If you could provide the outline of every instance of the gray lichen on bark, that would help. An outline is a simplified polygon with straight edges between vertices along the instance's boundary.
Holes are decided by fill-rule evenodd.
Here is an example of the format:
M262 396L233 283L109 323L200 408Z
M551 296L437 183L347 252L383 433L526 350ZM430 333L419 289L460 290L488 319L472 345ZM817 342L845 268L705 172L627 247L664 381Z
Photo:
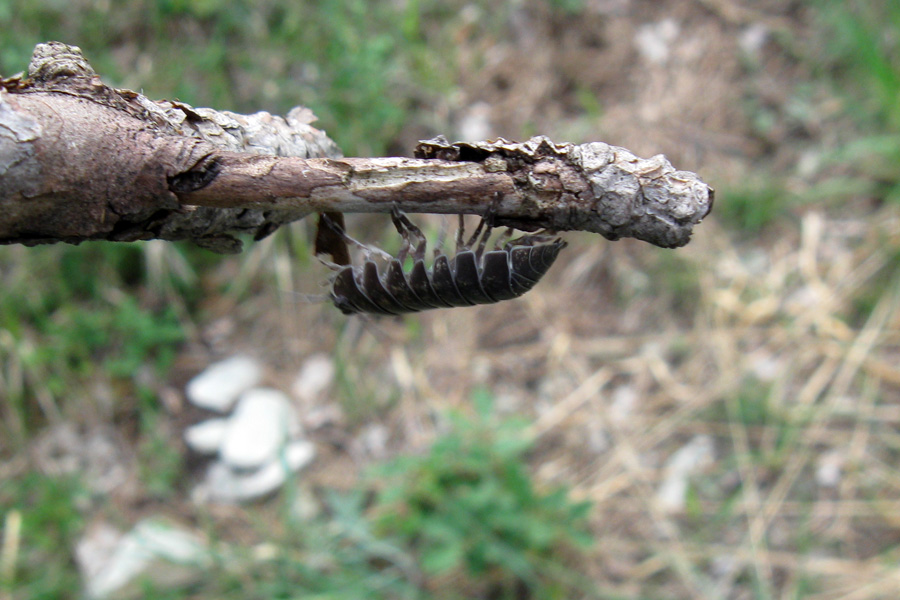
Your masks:
M458 142L451 144L441 138L419 143L416 153L417 157L481 162L495 172L509 172L522 194L534 200L520 209L517 217L504 219L505 223L524 229L534 229L535 225L552 230L581 230L599 233L612 240L631 236L664 247L680 247L689 241L692 230L713 207L713 191L692 172L676 170L662 154L643 160L626 149L600 142L581 144L555 143L542 135L521 143L502 140L486 142Z

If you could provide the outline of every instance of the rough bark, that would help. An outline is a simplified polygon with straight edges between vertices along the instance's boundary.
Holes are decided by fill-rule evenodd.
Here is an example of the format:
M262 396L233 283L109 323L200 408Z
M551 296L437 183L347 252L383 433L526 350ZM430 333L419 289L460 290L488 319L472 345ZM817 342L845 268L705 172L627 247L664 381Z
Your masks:
M712 208L713 191L693 173L675 170L662 155L642 160L626 150L602 143L558 144L540 136L523 143L500 141L449 144L442 137L418 144L415 158L343 158L327 135L311 126L312 112L299 106L282 118L263 112L249 115L195 108L174 101L152 101L132 91L113 89L103 84L77 48L54 42L38 44L26 75L0 79L0 243L34 244L99 239L126 241L156 238L171 240L188 239L218 252L240 251L239 233L259 239L286 223L316 212L388 212L394 204L406 212L479 213L498 198L497 223L525 229L581 230L597 232L610 239L634 237L668 248L688 243L692 229Z

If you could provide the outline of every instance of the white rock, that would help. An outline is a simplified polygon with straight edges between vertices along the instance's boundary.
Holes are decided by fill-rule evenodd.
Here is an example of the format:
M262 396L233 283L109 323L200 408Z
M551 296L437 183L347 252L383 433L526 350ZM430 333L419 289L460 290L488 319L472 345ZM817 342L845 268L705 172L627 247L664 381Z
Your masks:
M633 414L639 400L639 394L634 386L626 384L617 387L612 394L612 402L609 409L609 418L612 423L617 424L624 424L628 422Z
M315 444L306 440L297 440L290 443L285 450L285 462L290 471L294 472L298 471L310 463L315 456Z
M753 373L760 381L768 383L773 382L783 370L783 361L765 350L761 350L751 354L748 358L750 369Z
M817 482L820 486L832 488L837 487L841 480L842 469L844 464L844 457L840 452L833 451L824 454L818 457L815 477Z
M673 454L666 465L663 480L657 492L657 499L661 508L665 511L670 513L679 512L684 509L688 484L688 478L713 462L714 458L714 448L713 439L707 435L697 435L688 443Z
M672 43L677 40L680 32L680 25L675 20L668 18L654 23L649 23L639 26L635 35L634 41L638 51L648 62L656 64L664 64L670 56Z
M113 431L106 427L92 428L82 431L68 423L62 423L47 430L38 437L35 446L34 457L42 470L51 474L79 473L84 481L92 491L101 494L107 494L122 487L134 484L134 466L129 464L127 453Z
M476 140L487 139L495 129L491 122L491 116L492 112L490 104L483 102L476 102L467 108L463 113L458 123L459 139L467 140L470 139Z
M336 425L342 423L344 419L343 411L338 403L330 402L325 404L312 406L304 411L302 416L304 426L309 429L314 430L319 429L328 425Z
M99 597L107 594L125 584L130 578L125 578L123 584L121 576L113 577L108 573L111 560L124 536L120 531L107 523L102 522L91 525L75 545L75 559L83 580L87 597Z
M217 461L210 465L206 478L195 493L195 499L202 501L208 500L213 502L230 503L246 502L267 495L282 486L290 473L297 471L307 465L315 457L315 447L310 441L298 440L287 445L282 456L251 473L237 472L222 461Z
M738 45L741 51L749 58L756 60L760 60L760 55L763 48L770 36L770 32L768 26L763 23L756 22L751 24L742 31L738 38Z
M186 389L186 393L188 400L198 407L219 412L225 412L229 410L239 396L244 392L259 383L262 373L261 363L247 356L238 355L212 365L188 382Z
M102 525L94 528L77 543L76 557L84 579L86 595L92 598L103 598L123 589L141 575L146 573L162 584L177 584L189 579L202 567L208 565L210 557L206 546L197 535L155 519L147 519L139 523L127 534L123 535L109 525Z
M220 448L220 456L223 462L236 469L255 469L275 459L288 438L298 435L300 431L298 420L288 397L281 391L269 388L258 388L247 391L237 403L234 413L229 419Z
M229 419L225 418L213 418L198 423L188 428L184 432L184 440L189 447L196 452L203 454L213 454L219 451L225 436L228 427Z
M303 364L291 387L292 392L300 401L311 402L317 399L333 382L336 370L333 359L328 355L321 353L310 356Z
M379 423L372 423L365 426L353 442L354 446L358 448L358 452L363 456L375 458L382 458L386 456L387 452L387 443L389 439L389 431L387 427Z
M293 501L289 509L292 517L298 520L304 521L308 521L320 515L322 511L322 506L311 487L308 483L302 482L293 490Z
M592 452L599 453L603 452L609 449L612 444L608 433L600 423L594 422L589 422L587 426L587 446Z

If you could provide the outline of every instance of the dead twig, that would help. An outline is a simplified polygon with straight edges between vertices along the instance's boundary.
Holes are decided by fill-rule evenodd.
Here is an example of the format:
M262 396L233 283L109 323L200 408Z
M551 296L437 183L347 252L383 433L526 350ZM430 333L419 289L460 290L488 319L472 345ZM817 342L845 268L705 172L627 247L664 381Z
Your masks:
M713 191L694 173L676 170L662 154L643 160L625 149L598 142L574 145L537 137L520 144L504 140L451 144L441 137L418 144L415 158L342 158L328 136L308 124L315 119L307 109L296 108L283 118L264 113L245 115L195 108L173 101L154 102L132 91L114 89L103 84L77 48L54 42L37 45L27 75L0 80L0 243L32 244L88 240L188 239L222 253L241 249L235 234L248 233L258 240L284 224L316 212L388 212L394 204L408 213L480 213L498 198L496 223L530 231L539 229L592 231L613 240L631 236L667 248L687 244L693 227L712 209Z

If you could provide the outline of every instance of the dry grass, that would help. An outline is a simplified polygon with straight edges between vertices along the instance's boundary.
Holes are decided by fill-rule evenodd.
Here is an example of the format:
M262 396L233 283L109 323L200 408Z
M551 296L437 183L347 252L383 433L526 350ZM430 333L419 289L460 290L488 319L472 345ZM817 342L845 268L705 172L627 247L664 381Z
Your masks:
M708 243L726 236L699 236L689 256L700 268L700 307L693 326L613 338L624 351L612 356L604 339L568 341L567 362L600 365L575 390L537 420L536 430L551 437L563 429L598 428L610 437L610 448L597 453L586 465L564 461L552 475L574 477L582 491L597 502L601 536L610 533L612 554L634 556L633 564L620 564L621 593L633 593L662 579L681 588L683 597L740 597L749 577L765 597L792 597L803 579L824 598L885 598L897 594L900 573L890 559L898 540L897 519L891 515L898 485L897 472L890 464L897 441L893 423L897 419L899 370L896 365L898 281L891 281L860 328L846 324L856 296L893 256L881 252L884 236L897 240L898 222L892 211L877 223L831 220L816 211L804 215L798 230L767 250L756 248L749 255L729 245ZM657 505L656 495L668 456L699 434L714 439L716 460L693 474L695 498L685 512L668 513ZM638 389L632 411L624 418L612 412L614 398L623 385ZM816 472L834 462L841 476L827 482ZM569 456L585 460L584 440L569 445ZM604 359L591 361L599 351Z
M503 412L528 415L539 447L531 460L542 481L573 485L575 496L593 500L597 548L591 575L605 593L625 597L709 598L890 598L899 594L900 474L893 463L900 445L900 369L897 358L900 335L900 289L893 262L900 243L900 215L888 207L873 215L846 217L811 209L765 244L737 242L713 220L699 227L695 240L672 259L661 251L626 241L612 244L578 236L545 281L522 299L493 306L427 313L402 320L344 321L329 306L285 303L270 326L264 318L246 326L274 352L290 348L280 359L287 382L296 361L316 350L332 352L346 363L347 384L322 403L341 402L346 416L340 438L351 448L360 448L365 427L377 422L390 430L387 453L415 452L433 440L446 407L467 407L473 388L490 388ZM310 474L312 481L331 487L351 487L358 470L381 457L362 451L326 453ZM712 453L688 470L686 503L674 506L659 497L676 452L699 443ZM270 298L283 298L291 283Z

